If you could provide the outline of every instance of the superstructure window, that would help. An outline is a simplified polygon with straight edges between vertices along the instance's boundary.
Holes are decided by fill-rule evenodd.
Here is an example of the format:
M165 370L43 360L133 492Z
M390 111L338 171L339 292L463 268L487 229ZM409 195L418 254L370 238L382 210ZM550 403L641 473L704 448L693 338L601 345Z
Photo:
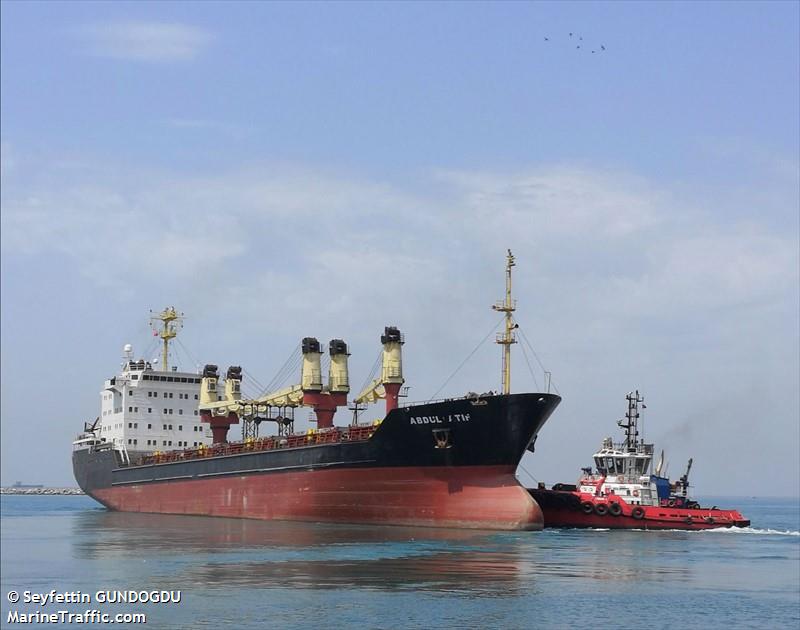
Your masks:
M183 415L183 409L179 409L178 412L179 415Z
M178 430L181 431L183 430L183 426L182 425L178 425Z

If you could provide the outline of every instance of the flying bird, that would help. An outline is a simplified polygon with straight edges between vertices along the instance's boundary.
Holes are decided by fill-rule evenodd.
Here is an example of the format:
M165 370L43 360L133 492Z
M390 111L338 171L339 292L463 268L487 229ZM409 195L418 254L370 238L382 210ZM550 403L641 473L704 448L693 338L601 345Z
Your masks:
M601 50L605 51L606 49L604 45L601 45Z
M573 35L573 33L570 32L569 35L571 38Z
M547 37L544 38L545 41L549 41L549 38Z

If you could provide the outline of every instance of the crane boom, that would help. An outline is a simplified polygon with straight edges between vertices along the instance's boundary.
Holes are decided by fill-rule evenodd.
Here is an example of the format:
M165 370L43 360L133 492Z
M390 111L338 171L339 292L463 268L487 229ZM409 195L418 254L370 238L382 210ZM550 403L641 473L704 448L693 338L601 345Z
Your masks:
M380 379L375 379L354 399L354 403L358 404L365 403L373 403L380 399L385 398L386 394L385 389L383 386L383 381Z

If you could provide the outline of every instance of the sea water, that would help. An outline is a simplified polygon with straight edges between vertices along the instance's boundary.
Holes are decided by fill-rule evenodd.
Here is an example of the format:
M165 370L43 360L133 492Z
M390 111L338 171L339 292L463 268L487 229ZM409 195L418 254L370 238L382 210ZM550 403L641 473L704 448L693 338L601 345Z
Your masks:
M700 627L800 628L800 502L796 499L742 498L703 498L703 503L738 509L753 522L750 528L696 532L668 531L548 530L541 532L484 532L442 529L314 524L110 512L83 496L2 496L1 529L2 628L20 627L20 613L145 614L148 628L334 628L358 626L372 628L491 628L594 627L651 628ZM23 602L25 595L52 593L79 595L78 603ZM139 601L161 591L173 594L170 602ZM63 627L104 626L86 618ZM41 616L28 627L58 627L60 623L41 623ZM18 603L8 601L11 590L21 597ZM119 622L114 627L136 627Z

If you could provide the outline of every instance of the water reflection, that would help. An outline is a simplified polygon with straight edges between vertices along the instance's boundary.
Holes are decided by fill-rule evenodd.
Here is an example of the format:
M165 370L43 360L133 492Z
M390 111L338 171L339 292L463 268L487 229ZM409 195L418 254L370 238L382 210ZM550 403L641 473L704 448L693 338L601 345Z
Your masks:
M132 552L131 540L136 540L136 554L148 549L162 553L178 553L195 552L216 553L247 548L301 548L370 543L390 543L416 541L463 541L484 539L493 533L470 530L329 524L280 521L271 521L99 511L81 513L75 520L75 530L79 554L87 557Z
M157 576L162 588L200 587L214 590L232 587L275 588L345 588L395 590L419 590L497 596L536 592L542 578L566 580L581 590L591 591L595 582L691 581L694 569L688 558L687 539L679 534L654 538L651 532L607 532L561 531L506 533L420 528L340 525L91 511L75 515L72 540L73 555L79 559L147 562L147 572Z
M331 588L348 587L387 589L420 588L450 591L496 591L513 591L527 559L512 546L502 550L492 550L494 532L424 528L339 525L313 523L247 520L109 512L82 513L75 520L73 550L77 559L137 559L155 562L150 570L164 569L168 563L174 574L166 577L185 587L192 585L214 589L234 586Z

